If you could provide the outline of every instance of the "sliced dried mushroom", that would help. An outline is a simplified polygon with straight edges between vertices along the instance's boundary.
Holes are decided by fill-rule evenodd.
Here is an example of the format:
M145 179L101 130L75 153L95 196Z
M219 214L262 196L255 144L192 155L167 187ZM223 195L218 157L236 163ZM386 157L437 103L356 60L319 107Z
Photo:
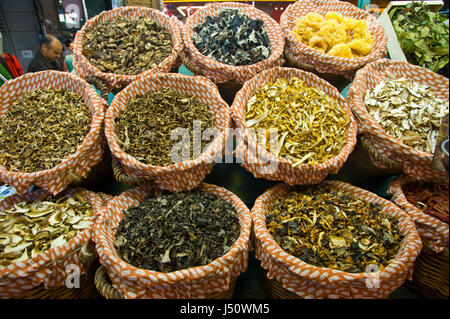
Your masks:
M436 143L442 117L449 112L449 102L443 100L437 99L429 86L414 81L403 77L397 79L390 73L387 78L376 85L374 89L368 91L365 96L364 102L370 115L383 127L386 133L397 139L402 143L423 152L434 153Z
M89 202L84 199L78 192L73 195L61 196L49 199L43 201L39 200L31 203L22 202L14 205L9 209L3 212L4 220L0 220L0 269L12 263L30 258L36 257L40 252L66 244L71 239L80 231L89 227L93 212Z

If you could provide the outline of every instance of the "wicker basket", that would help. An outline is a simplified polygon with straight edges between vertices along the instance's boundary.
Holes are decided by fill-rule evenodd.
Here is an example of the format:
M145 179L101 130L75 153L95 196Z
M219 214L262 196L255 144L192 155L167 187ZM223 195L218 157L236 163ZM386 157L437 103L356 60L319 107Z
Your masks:
M117 159L113 157L111 163L114 176L115 180L116 180L120 183L131 186L141 185L149 182L146 180L142 178L135 178L131 177L124 172L120 163Z
M422 251L416 260L414 266L413 275L413 279L411 282L407 281L405 283L407 286L417 291L426 297L432 299L447 299L449 296L449 250L447 249L438 254L436 253L426 245L424 245Z
M79 283L79 288L68 288L65 286L45 288L43 284L35 288L26 291L15 296L14 299L93 299L100 298L94 283L94 278L95 272L99 264L98 260L98 256L95 249L95 244L90 240L86 245L75 251L72 253L78 253L81 262L87 266L86 272L80 276ZM60 260L55 260L50 263L56 263ZM42 267L46 267L50 264L46 264Z
M284 288L281 283L280 283L276 280L267 278L267 270L263 269L264 277L265 275L264 282L264 288L266 296L269 299L303 299L302 297L297 294L290 291Z
M95 285L99 293L106 299L125 299L122 293L114 288L110 280L104 267L100 266L97 270L95 274ZM231 299L233 295L237 280L237 277L231 279L229 289L221 293L215 293L207 295L206 299Z
M415 262L413 272L413 277L411 282L406 282L407 285L427 297L434 299L449 298L449 259L448 236L448 224L434 217L427 214L410 203L403 191L402 186L411 182L416 182L413 178L406 176L402 176L393 181L389 184L388 193L392 194L392 201L400 207L411 216L420 235L423 243L423 248Z

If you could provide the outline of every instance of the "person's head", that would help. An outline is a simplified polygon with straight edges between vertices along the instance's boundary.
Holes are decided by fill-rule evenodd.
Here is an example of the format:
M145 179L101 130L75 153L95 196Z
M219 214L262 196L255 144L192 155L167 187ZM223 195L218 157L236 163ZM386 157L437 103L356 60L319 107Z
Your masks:
M51 35L47 35L42 39L41 50L42 54L48 59L52 61L54 61L59 58L60 58L63 50L61 42L55 37Z

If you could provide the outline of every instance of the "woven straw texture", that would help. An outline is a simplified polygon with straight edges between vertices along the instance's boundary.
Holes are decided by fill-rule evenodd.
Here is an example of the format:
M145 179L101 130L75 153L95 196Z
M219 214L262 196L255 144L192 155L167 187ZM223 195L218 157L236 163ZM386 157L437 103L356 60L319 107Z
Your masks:
M268 271L266 277L277 281L286 289L306 299L317 298L386 298L395 290L403 284L406 278L411 280L414 261L421 251L422 245L420 238L410 217L394 204L369 192L340 181L324 181L325 184L336 186L361 199L376 203L382 207L383 212L398 219L400 231L405 237L402 242L397 256L381 271L375 273L379 275L379 288L368 288L367 281L374 273L349 273L328 268L317 267L306 263L295 257L286 253L271 236L266 227L266 215L275 199L281 196L290 190L291 186L284 184L280 184L268 190L256 200L255 205L251 211L253 220L256 239L255 246L255 255L261 262L261 266Z
M0 270L0 298L13 298L21 295L28 297L32 297L29 291L35 289L33 293L39 293L43 290L41 284L46 289L58 288L65 285L66 277L74 272L69 270L68 266L78 266L80 270L80 275L85 274L96 257L95 250L89 247L92 237L92 229L100 213L103 206L112 198L108 195L104 194L99 195L90 191L79 188L74 189L69 189L63 194L71 194L78 192L89 202L93 210L94 215L91 221L91 227L80 232L67 243L65 245L53 248L42 252L33 258L30 258L24 261L14 263ZM5 199L0 204L0 210L5 210L13 205L24 201L31 202L38 199L46 198L52 194L43 189L20 195L14 195ZM88 252L92 249L92 255Z
M34 185L45 189L49 191L53 194L57 194L63 190L73 181L82 178L86 178L92 167L101 161L103 153L101 128L104 116L104 102L87 82L77 76L68 73L55 71L43 71L35 73L29 73L6 83L0 88L0 116L3 116L9 109L11 102L20 97L23 93L38 89L44 89L49 88L70 90L81 95L92 116L91 128L88 134L74 154L69 156L53 168L46 170L31 173L6 171L3 167L0 167L0 181L12 186L17 190L17 193L22 194L26 192Z
M216 86L208 79L198 76L189 76L178 74L153 74L134 82L118 94L114 99L105 116L105 133L112 155L119 161L124 172L132 178L142 178L153 180L159 188L174 191L190 190L200 184L211 170L214 165L216 158L221 158L224 150L231 119L230 107L222 100ZM188 160L162 167L144 164L120 149L117 140L115 120L126 107L127 101L135 96L156 90L163 87L169 87L182 94L189 94L195 97L202 103L209 106L214 116L215 128L219 130L217 135L204 152L194 160Z
M346 101L336 89L327 82L315 75L311 73L296 69L276 67L262 72L252 79L246 82L243 87L237 94L232 106L232 114L234 122L240 130L237 142L237 146L234 152L235 156L241 160L243 166L257 178L264 178L270 180L283 181L291 185L298 184L312 184L321 182L328 174L336 174L343 165L354 148L356 143L356 137L357 131L356 122L350 109ZM350 118L350 122L347 133L345 146L338 155L318 165L301 164L293 167L290 161L283 158L276 157L262 146L256 143L253 137L251 137L245 122L247 103L257 89L261 88L265 83L274 82L279 78L290 78L297 77L305 82L305 86L319 88L327 94L337 100L346 110Z
M388 191L392 196L392 201L406 212L413 219L416 224L416 227L422 239L423 243L437 253L441 252L449 247L449 225L433 217L426 214L421 210L417 208L408 201L402 189L402 186L410 182L414 181L411 177L403 176L396 179L389 184Z
M108 11L105 11L87 21L81 29L76 35L74 43L73 64L76 71L82 78L89 78L94 76L102 80L110 86L117 88L122 88L134 81L140 77L155 73L169 72L178 61L179 55L184 46L181 36L181 30L183 26L182 22L175 17L170 17L155 9L140 7L122 7ZM159 26L163 27L171 34L173 46L172 53L156 67L145 71L138 75L121 75L110 73L102 72L90 63L88 59L82 54L83 46L86 36L86 29L93 27L103 22L117 19L120 16L130 18L146 17L156 22Z
M251 5L242 3L224 2L222 3L213 3L205 6L198 10L186 20L182 33L184 43L186 52L185 53L189 60L186 64L191 65L193 69L201 71L203 75L207 77L216 83L221 83L233 80L240 83L243 83L262 71L275 66L282 66L282 56L285 42L283 34L280 27L277 22L270 17L267 13L257 9ZM191 39L195 32L194 27L205 20L207 16L218 16L218 11L223 8L238 8L253 19L259 19L263 21L266 28L268 37L271 45L271 54L267 59L251 65L237 66L228 65L211 59L201 54L197 49Z
M349 88L348 101L358 123L358 133L364 134L374 148L383 156L402 165L402 169L405 174L409 175L418 180L440 181L438 182L448 183L448 173L443 171L436 170L431 167L433 154L419 151L411 147L401 143L393 137L387 134L383 128L370 116L364 103L364 97L367 91L372 89L381 81L385 79L388 73L394 74L396 78L405 77L420 83L428 85L438 99L448 100L449 96L449 82L447 78L423 68L404 62L381 59L368 65L357 72L355 79ZM374 164L382 169L386 167L374 160Z
M374 16L350 3L336 0L301 0L289 5L280 18L280 25L286 39L285 51L288 52L291 61L296 60L306 65L310 68L313 67L320 73L331 73L344 75L348 78L353 78L355 71L370 62L375 61L386 56L387 52L387 36L383 27ZM314 49L300 42L292 32L295 23L298 18L312 12L316 12L324 16L328 11L334 11L339 13L346 17L367 21L368 27L373 40L373 46L371 52L367 56L353 59L331 56Z
M105 267L114 289L118 290L126 299L143 298L166 298L170 299L181 298L203 299L214 293L221 293L228 290L233 279L247 269L248 259L249 240L251 227L251 218L249 210L237 196L225 189L211 184L203 184L199 187L202 191L215 193L232 204L238 214L241 232L240 236L227 253L223 256L216 259L207 265L166 273L137 268L127 263L119 257L113 245L116 229L125 211L130 207L135 206L149 195L154 193L152 185L140 186L127 191L114 198L104 210L94 232L94 237L101 264Z

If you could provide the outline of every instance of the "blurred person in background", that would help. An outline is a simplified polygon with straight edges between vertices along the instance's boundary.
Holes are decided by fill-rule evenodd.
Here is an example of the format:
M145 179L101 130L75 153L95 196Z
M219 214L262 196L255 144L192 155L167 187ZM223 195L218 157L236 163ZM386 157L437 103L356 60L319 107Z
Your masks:
M40 51L38 51L36 55L33 59L28 67L28 72L35 72L47 70L51 70L64 71L63 62L61 58L63 50L63 47L60 41L55 37L51 35L47 35L42 38Z
M68 72L72 72L73 68L73 41L71 40L66 40L65 44L66 46L66 48L63 53L64 61L64 70Z

